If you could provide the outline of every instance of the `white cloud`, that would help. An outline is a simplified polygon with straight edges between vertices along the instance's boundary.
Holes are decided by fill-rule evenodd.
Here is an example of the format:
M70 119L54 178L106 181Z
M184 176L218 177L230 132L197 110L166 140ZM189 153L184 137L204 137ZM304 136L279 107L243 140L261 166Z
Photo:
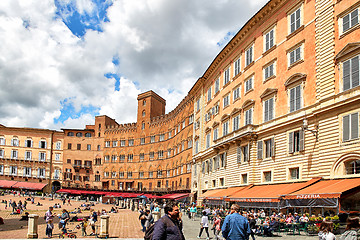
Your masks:
M93 106L100 109L98 113L107 115L119 122L136 122L137 94L152 89L167 100L167 111L171 111L188 92L194 83L203 73L221 49L216 43L223 41L228 32L237 32L253 13L259 10L266 1L226 0L211 2L204 0L191 1L187 0L118 0L107 10L109 22L102 23L103 32L88 30L82 40L75 36L56 14L56 8L53 0L42 1L28 0L0 0L0 13L0 123L9 126L23 126L49 128L74 127L79 128L94 121L92 114L83 114L79 117L70 118L63 123L54 124L53 119L59 117L62 106L61 101L70 98L76 111L80 111L82 107ZM97 15L96 4L89 0L66 0L60 4L70 3L82 14ZM103 76L109 72L121 75L120 91L115 91L115 80ZM114 66L111 61L115 55L119 57L120 66ZM63 12L63 16L66 20L73 12Z

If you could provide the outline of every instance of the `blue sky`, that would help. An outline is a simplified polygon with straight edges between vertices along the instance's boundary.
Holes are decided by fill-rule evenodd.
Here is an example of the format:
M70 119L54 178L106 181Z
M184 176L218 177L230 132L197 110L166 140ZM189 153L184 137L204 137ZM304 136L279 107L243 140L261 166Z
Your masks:
M119 0L115 1L111 0L1 0L0 5L1 12L0 17L0 51L3 55L0 59L0 123L6 126L35 127L55 129L68 128L82 128L88 124L93 124L95 115L107 115L120 123L136 122L137 95L148 90L153 90L167 100L166 111L171 111L186 95L196 81L204 72L214 58L242 26L268 0L224 0L210 2L206 0Z

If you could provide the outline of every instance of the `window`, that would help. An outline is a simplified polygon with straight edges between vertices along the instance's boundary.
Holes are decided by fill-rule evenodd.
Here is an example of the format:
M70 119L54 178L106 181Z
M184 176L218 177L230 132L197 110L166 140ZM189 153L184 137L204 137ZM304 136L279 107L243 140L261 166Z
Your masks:
M4 173L4 165L0 165L0 175L3 175Z
M214 115L217 115L219 112L219 103L218 103L213 107L212 107L211 111L212 113L210 114Z
M84 135L80 132L78 132L77 134L76 132L76 137L82 137Z
M292 33L298 29L299 27L300 29L301 23L301 8L299 8L297 9L290 14L290 33Z
M342 27L343 33L345 32L359 23L359 13L358 9L356 9L350 13L346 15L342 18Z
M214 94L218 93L220 89L220 79L218 78L215 82L214 92L216 92Z
M227 68L224 72L224 86L230 82L230 68Z
M290 174L289 175L290 179L293 180L299 179L299 168L290 168L289 171Z
M144 153L140 153L139 155L139 159L142 160L144 160Z
M91 149L91 144L87 144L87 150L90 151Z
M345 164L346 172L346 174L360 174L360 160L352 160L354 161L350 161Z
M210 146L210 142L211 138L210 140L211 136L211 133L210 132L206 134L206 148L209 148Z
M5 139L6 138L2 137L0 139L0 145L5 145Z
M74 133L72 132L68 132L67 136L74 136Z
M17 175L17 166L10 166L10 173L9 171L10 175L15 176Z
M99 145L97 145L97 151L100 151L101 150L101 146Z
M263 172L263 176L264 182L271 182L272 180L271 171L265 171L267 172Z
M159 139L159 141L164 141L165 139L165 134L160 134Z
M57 150L61 150L61 142L60 141L56 142L55 150L56 149ZM32 148L32 144L31 142L31 146Z
M265 101L263 106L264 110L264 122L266 122L272 120L274 117L273 111L274 112L273 108L274 102L274 98L271 98Z
M117 160L117 155L112 155L111 158L111 162L116 162Z
M118 140L113 140L112 143L112 147L117 147L118 142L116 141Z
M155 142L155 136L151 136L150 138L150 142L153 143Z
M299 61L303 59L302 54L302 46L300 46L296 48L288 53L289 61L289 66L290 66Z
M120 146L123 147L125 146L126 142L126 140L120 140Z
M24 167L23 170L23 176L26 177L31 177L31 167Z
M192 148L192 139L189 139L188 142L188 148Z
M105 141L105 147L110 147L110 141Z
M134 146L134 139L130 139L128 140L129 146Z
M298 130L300 131L296 131L289 133L289 153L299 152L304 150L304 131L302 130Z
M211 88L212 87L210 87L207 92L207 100L208 102L212 99L211 92L212 94Z
M263 152L264 150L265 155L264 157L267 158L269 158L275 156L275 147L274 138L269 139L264 141L258 141L258 145L257 143L258 149L258 154L257 158L259 159L263 159Z
M95 158L95 165L101 165L101 158Z
M142 117L145 117L146 113L144 109L142 112Z
M55 161L60 161L61 159L61 154L57 153L55 153Z
M229 101L230 95L229 94L223 98L223 106L224 108L228 106L229 105Z
M95 182L100 182L101 180L100 179L100 175L95 175Z
M190 115L189 118L189 124L192 124L194 120L194 115ZM171 138L171 132L169 132L169 138Z
M109 162L110 158L110 156L109 155L105 155L104 157L104 161L107 162Z
M39 168L38 171L38 177L43 178L45 178L45 168Z
M27 139L26 141L25 139L25 147L31 148L33 145L33 141L31 139ZM59 147L58 149L58 144L60 143L61 146L61 142L58 142L56 144L56 149L58 150L61 148Z
M254 48L252 44L246 51L245 54L245 67L246 67L252 63L253 61L253 48Z
M111 176L112 178L116 178L117 174L117 172L111 172Z
M222 128L223 132L223 136L226 136L228 133L229 127L228 129L229 125L229 122L227 121L223 123Z
M71 159L67 159L67 164L71 164Z
M234 63L234 76L238 75L241 71L240 58L240 56Z
M242 153L242 157L244 162L248 162L249 160L249 145L246 145L241 147Z
M240 92L241 90L239 85L238 87L233 90L233 101L234 101L240 98Z
M157 172L157 177L160 178L162 177L162 172L163 171L159 170Z
M224 168L225 166L226 168L227 158L227 153L225 152L223 153L222 153L219 155L220 159L220 167Z
M163 155L163 150L159 150L158 153L158 158L161 159L162 159L164 154Z
M199 153L199 140L196 140L195 143L195 154Z
M251 107L250 109L246 110L245 113L245 125L252 124L253 122L252 116L253 110Z
M199 98L196 102L196 112L200 110L200 100Z
M4 156L4 150L2 149L0 149L0 157L3 158Z
M343 141L347 141L355 139L358 139L359 133L359 120L358 113L352 113L354 114L350 114L343 117Z
M296 111L300 109L301 109L301 103L302 99L301 92L301 86L299 85L291 89L290 90L290 112Z
M265 34L264 48L264 52L265 52L274 46L274 35L275 29L271 29L270 31Z
M149 155L150 160L154 159L154 152L150 152Z
M359 70L359 56L357 56L353 58L348 60L343 63L343 91L349 90L350 89L359 86L360 71Z
M120 171L119 174L119 178L124 178L124 172Z
M91 133L85 133L85 137L91 137Z
M243 184L247 184L248 182L248 175L246 174L241 174L241 183Z
M244 84L245 84L245 89L244 87L245 93L246 93L251 90L253 89L253 77L250 77L252 78L247 79Z
M141 138L140 141L141 146L142 145L145 144L145 138Z
M146 106L146 100L143 100L143 106Z
M32 158L32 152L30 151L25 151L25 160L31 160Z
M59 180L60 178L60 170L59 169L55 169L54 174L54 178L55 180Z
M132 173L133 172L129 171L127 173L128 178L132 178Z
M274 62L264 68L264 80L266 80L274 76L275 75L274 71L274 67L275 63Z
M153 178L153 172L149 172L149 178Z
M145 121L144 123L143 121L141 126L143 127L141 127L143 131L145 128Z
M238 114L237 116L233 117L233 131L235 131L239 129L239 125L240 117Z
M77 150L81 150L81 144L77 144Z
M168 158L171 157L171 149L169 149L168 148L167 155Z
M215 128L213 132L213 139L214 141L218 139L218 128Z
M133 154L128 154L128 160L129 162L133 161Z
M16 150L12 150L11 153L11 158L13 159L17 159L18 157L18 151Z
M220 187L224 186L224 178L219 178L219 185Z
M123 154L119 155L119 160L120 162L124 162L125 160L125 156L126 155Z
M13 138L11 141L11 146L19 146L19 140L17 138Z

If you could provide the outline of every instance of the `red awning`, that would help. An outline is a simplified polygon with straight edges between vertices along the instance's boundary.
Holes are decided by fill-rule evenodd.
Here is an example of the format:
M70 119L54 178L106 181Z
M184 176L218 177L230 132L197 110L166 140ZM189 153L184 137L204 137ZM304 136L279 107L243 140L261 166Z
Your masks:
M160 197L160 198L165 199L170 199L175 200L187 197L189 196L189 193L176 193L172 194L167 194Z
M41 190L48 184L40 183L24 182L17 182L16 184L11 187L16 188L23 189L36 190Z
M10 188L17 183L17 181L1 180L0 181L0 188Z

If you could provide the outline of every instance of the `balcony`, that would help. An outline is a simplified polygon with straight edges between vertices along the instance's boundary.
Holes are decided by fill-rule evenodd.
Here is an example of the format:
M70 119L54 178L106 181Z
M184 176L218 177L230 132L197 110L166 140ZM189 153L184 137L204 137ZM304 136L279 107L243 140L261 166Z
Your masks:
M45 159L43 160L38 159L18 158L20 157L15 158L10 156L0 156L0 160L16 161L25 162L43 163L50 163L50 159Z
M86 169L91 169L92 167L92 165L90 164L85 164L82 166Z
M73 164L73 168L75 169L79 169L83 167L82 166L81 164Z

